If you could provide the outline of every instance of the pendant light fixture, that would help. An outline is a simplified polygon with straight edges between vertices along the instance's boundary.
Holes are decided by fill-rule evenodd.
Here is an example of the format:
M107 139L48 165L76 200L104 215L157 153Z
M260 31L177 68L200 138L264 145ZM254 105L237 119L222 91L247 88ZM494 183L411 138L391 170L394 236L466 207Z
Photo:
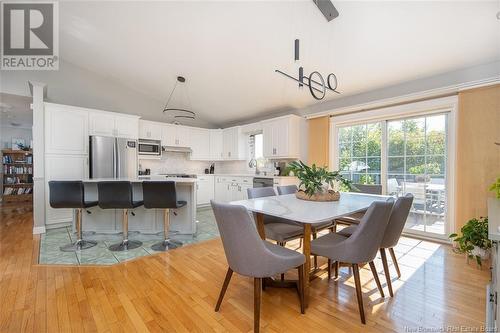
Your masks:
M196 116L195 112L192 111L191 103L189 97L187 89L187 85L185 85L186 79L182 76L177 76L176 82L172 91L163 110L163 114L173 117L175 123L182 119L187 119L194 120Z

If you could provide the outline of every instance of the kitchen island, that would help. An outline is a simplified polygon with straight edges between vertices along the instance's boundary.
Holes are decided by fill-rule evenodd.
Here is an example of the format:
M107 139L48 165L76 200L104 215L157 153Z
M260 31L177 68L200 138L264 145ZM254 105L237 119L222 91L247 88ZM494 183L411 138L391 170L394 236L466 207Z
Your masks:
M86 200L98 200L97 187L97 183L101 181L129 181L132 183L134 200L142 200L142 181L173 181L176 183L177 199L186 201L187 205L178 209L172 209L170 213L170 231L182 234L194 234L196 231L196 184L197 180L194 178L171 178L158 176L144 177L138 178L109 178L87 179L82 180L85 188L85 196ZM97 206L88 209L88 213L84 213L82 226L84 232L92 231L102 233L117 233L122 231L122 210L118 209L102 209ZM129 231L136 231L147 234L157 233L163 230L163 209L147 209L142 206L130 211L129 218Z

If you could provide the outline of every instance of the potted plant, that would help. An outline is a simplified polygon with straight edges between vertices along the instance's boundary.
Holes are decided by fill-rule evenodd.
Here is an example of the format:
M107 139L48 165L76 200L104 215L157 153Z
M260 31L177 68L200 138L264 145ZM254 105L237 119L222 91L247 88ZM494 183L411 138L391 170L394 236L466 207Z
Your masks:
M455 252L467 254L467 259L475 259L478 265L482 266L482 260L488 259L492 244L488 237L488 217L481 217L478 219L474 218L468 221L461 229L462 236L460 236L455 233L449 235L450 238L456 243Z
M338 171L330 171L325 167L317 167L314 163L311 167L300 161L293 161L288 166L288 171L293 173L300 180L299 189L296 195L298 199L317 201L332 201L339 200L340 196L340 192L334 189L338 183L349 189L352 188L351 182L343 177Z

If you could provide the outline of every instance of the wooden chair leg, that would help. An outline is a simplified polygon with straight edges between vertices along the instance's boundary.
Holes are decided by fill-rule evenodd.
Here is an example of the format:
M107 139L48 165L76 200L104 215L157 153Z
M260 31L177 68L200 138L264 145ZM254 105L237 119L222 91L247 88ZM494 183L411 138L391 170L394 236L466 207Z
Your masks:
M362 293L361 285L360 281L359 268L357 264L352 264L353 273L355 282L357 298L361 321L364 324L366 324L364 311Z
M254 278L254 333L258 333L260 328L260 312L262 289L262 278Z
M281 283L282 282L284 282L285 275L283 272L280 276ZM284 242L277 242L278 245L284 247L286 243Z
M331 259L328 258L328 280L331 280L331 268L332 262L331 264Z
M384 269L386 280L390 296L393 297L393 292L389 269L388 265L387 260L385 249L381 248L380 251L382 261Z
M401 279L401 275L399 267L395 253L393 248L389 248L389 251L395 268L399 279L400 277Z
M318 268L317 259L317 255L314 255L314 268L316 269ZM312 236L313 240L317 238L317 233L315 232L311 234L313 235Z
M335 263L335 269L334 271L335 275L335 279L339 278L338 277L339 271L339 263L337 260Z
M233 270L230 268L228 268L223 285L221 289L220 293L215 309L216 312L220 311L219 310L224 296L230 281L233 273Z
M305 314L305 310L304 291L304 265L302 265L298 267L298 287L300 306L301 314Z
M384 297L385 297L384 294L383 289L381 285L377 271L373 262L372 260L369 264L371 270L376 283L376 284L381 296Z

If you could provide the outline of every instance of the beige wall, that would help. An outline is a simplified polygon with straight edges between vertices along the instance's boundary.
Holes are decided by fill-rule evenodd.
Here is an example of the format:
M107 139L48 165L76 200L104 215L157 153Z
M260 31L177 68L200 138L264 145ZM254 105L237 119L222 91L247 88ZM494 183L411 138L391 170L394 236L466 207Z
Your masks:
M489 186L500 174L500 146L494 144L500 141L500 85L469 90L459 93L459 108L457 124L456 192L455 217L457 230L472 217L487 216L487 197L493 196L493 192L488 191Z
M329 116L325 116L308 120L308 130L309 134L308 143L308 164L310 165L314 163L319 166L328 166L329 164Z

